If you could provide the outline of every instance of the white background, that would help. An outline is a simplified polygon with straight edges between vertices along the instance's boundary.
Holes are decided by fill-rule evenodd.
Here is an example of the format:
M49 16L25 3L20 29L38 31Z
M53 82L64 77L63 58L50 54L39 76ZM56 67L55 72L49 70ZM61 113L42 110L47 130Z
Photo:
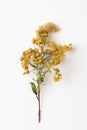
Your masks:
M57 130L87 130L87 1L85 0L42 0L44 1L38 0L1 0L0 3L0 130L48 130L52 129ZM63 44L72 42L74 47L73 51L67 53L65 58L60 66L61 71L63 74L63 79L58 83L53 82L52 76L47 78L46 82L46 86L42 87L41 98L42 100L41 105L42 115L42 119L40 124L37 123L37 101L30 88L28 84L31 78L30 76L22 76L22 70L19 59L22 53L22 51L26 49L31 46L31 40L35 33L34 31L39 27L37 26L47 22L53 22L57 24L61 28L60 32L52 35L55 40L59 43Z

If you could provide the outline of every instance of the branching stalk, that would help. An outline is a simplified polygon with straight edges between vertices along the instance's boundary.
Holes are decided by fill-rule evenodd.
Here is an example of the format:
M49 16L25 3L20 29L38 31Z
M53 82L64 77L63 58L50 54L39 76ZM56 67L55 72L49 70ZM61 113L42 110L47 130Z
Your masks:
M29 86L31 86L31 88L37 99L38 103L38 122L42 121L41 120L41 116L40 103L40 92L42 84L44 81L46 74L52 70L54 71L53 80L56 82L61 80L62 76L58 67L56 67L61 62L65 55L64 55L66 51L72 50L72 44L66 45L60 45L55 42L51 39L50 40L50 35L49 37L50 32L55 32L59 31L59 28L53 23L50 22L48 23L41 26L40 25L37 31L36 29L36 37L32 39L32 41L37 47L26 49L28 50L23 51L23 53L20 59L21 60L21 64L23 68L26 71L22 74L28 74L33 73L36 78L33 77L31 83L30 81ZM55 67L55 70L54 68Z

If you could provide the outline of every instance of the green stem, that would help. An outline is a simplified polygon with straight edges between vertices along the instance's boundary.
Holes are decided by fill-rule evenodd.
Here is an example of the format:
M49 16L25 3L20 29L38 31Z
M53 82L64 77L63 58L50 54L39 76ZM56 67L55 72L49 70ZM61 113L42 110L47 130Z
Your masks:
M50 59L51 56L53 56L53 54L51 54L45 58L43 59L46 60Z

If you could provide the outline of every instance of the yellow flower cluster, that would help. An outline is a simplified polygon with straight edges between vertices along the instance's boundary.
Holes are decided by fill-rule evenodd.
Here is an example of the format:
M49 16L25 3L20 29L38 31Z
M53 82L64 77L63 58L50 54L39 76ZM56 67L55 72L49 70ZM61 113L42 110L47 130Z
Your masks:
M43 58L42 57L43 55L39 48L31 49L31 48L27 50L23 52L23 53L20 59L21 60L21 64L24 70L25 70L24 74L29 74L29 64L32 65L43 64Z
M54 74L53 78L55 82L60 81L62 78L62 74L61 74L59 69L58 68L54 68L55 73Z
M48 43L48 47L45 51L46 53L51 55L51 59L47 62L47 66L54 66L60 64L61 60L65 57L65 54L64 53L72 49L72 44L66 45L60 46L62 45L57 45L56 43L52 42L53 43Z
M34 67L35 65L35 67L39 66L43 67L40 69L42 69L46 68L45 69L53 67L59 64L60 64L60 63L65 56L65 52L70 51L68 50L72 50L72 44L66 45L61 45L57 44L49 38L49 32L55 32L59 30L59 28L53 23L49 23L45 24L39 27L37 31L36 32L36 38L34 38L32 39L33 43L37 45L37 47L33 49L31 48L23 52L22 56L21 57L21 61L22 67L23 67L25 71L24 74L29 74L29 67L30 65ZM54 81L58 81L62 78L62 74L60 72L58 68L56 68L55 71L55 73L53 77Z
M43 47L47 40L49 36L48 35L49 32L55 32L59 30L59 28L53 23L48 23L46 24L45 24L41 26L40 25L37 31L36 29L36 38L33 38L32 41L33 43L38 45L43 48Z
M39 26L39 27L37 31L37 32L41 33L42 32L57 32L59 29L54 23L50 22L45 24L41 26Z
M23 52L23 53L20 59L21 60L21 64L24 70L25 70L24 74L29 74L29 70L28 65L29 67L30 58L32 50L31 48L27 50Z
M43 62L43 57L42 59L43 55L41 51L39 50L41 49L36 48L32 51L32 56L31 54L32 58L31 61L32 63L37 65L38 64L42 64Z

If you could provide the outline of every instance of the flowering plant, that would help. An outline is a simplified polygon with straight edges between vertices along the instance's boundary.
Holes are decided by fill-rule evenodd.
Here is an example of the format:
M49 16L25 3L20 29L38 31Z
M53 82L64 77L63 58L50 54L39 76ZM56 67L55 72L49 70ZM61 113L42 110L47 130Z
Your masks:
M55 82L60 81L61 77L62 79L62 74L60 72L59 68L56 66L61 63L62 60L65 56L65 52L66 52L72 49L72 44L66 45L60 45L54 42L50 37L50 32L55 32L59 31L59 28L53 23L48 23L38 27L40 28L38 28L36 31L36 37L32 39L33 44L35 44L35 47L33 48L29 48L28 50L24 51L21 57L21 64L25 71L24 74L29 74L33 72L36 76L36 78L32 78L32 81L30 83L33 93L35 94L38 101L39 110L38 111L38 121L39 123L41 119L40 102L40 93L41 85L43 84L47 73L50 73L53 69L54 73L53 78Z

